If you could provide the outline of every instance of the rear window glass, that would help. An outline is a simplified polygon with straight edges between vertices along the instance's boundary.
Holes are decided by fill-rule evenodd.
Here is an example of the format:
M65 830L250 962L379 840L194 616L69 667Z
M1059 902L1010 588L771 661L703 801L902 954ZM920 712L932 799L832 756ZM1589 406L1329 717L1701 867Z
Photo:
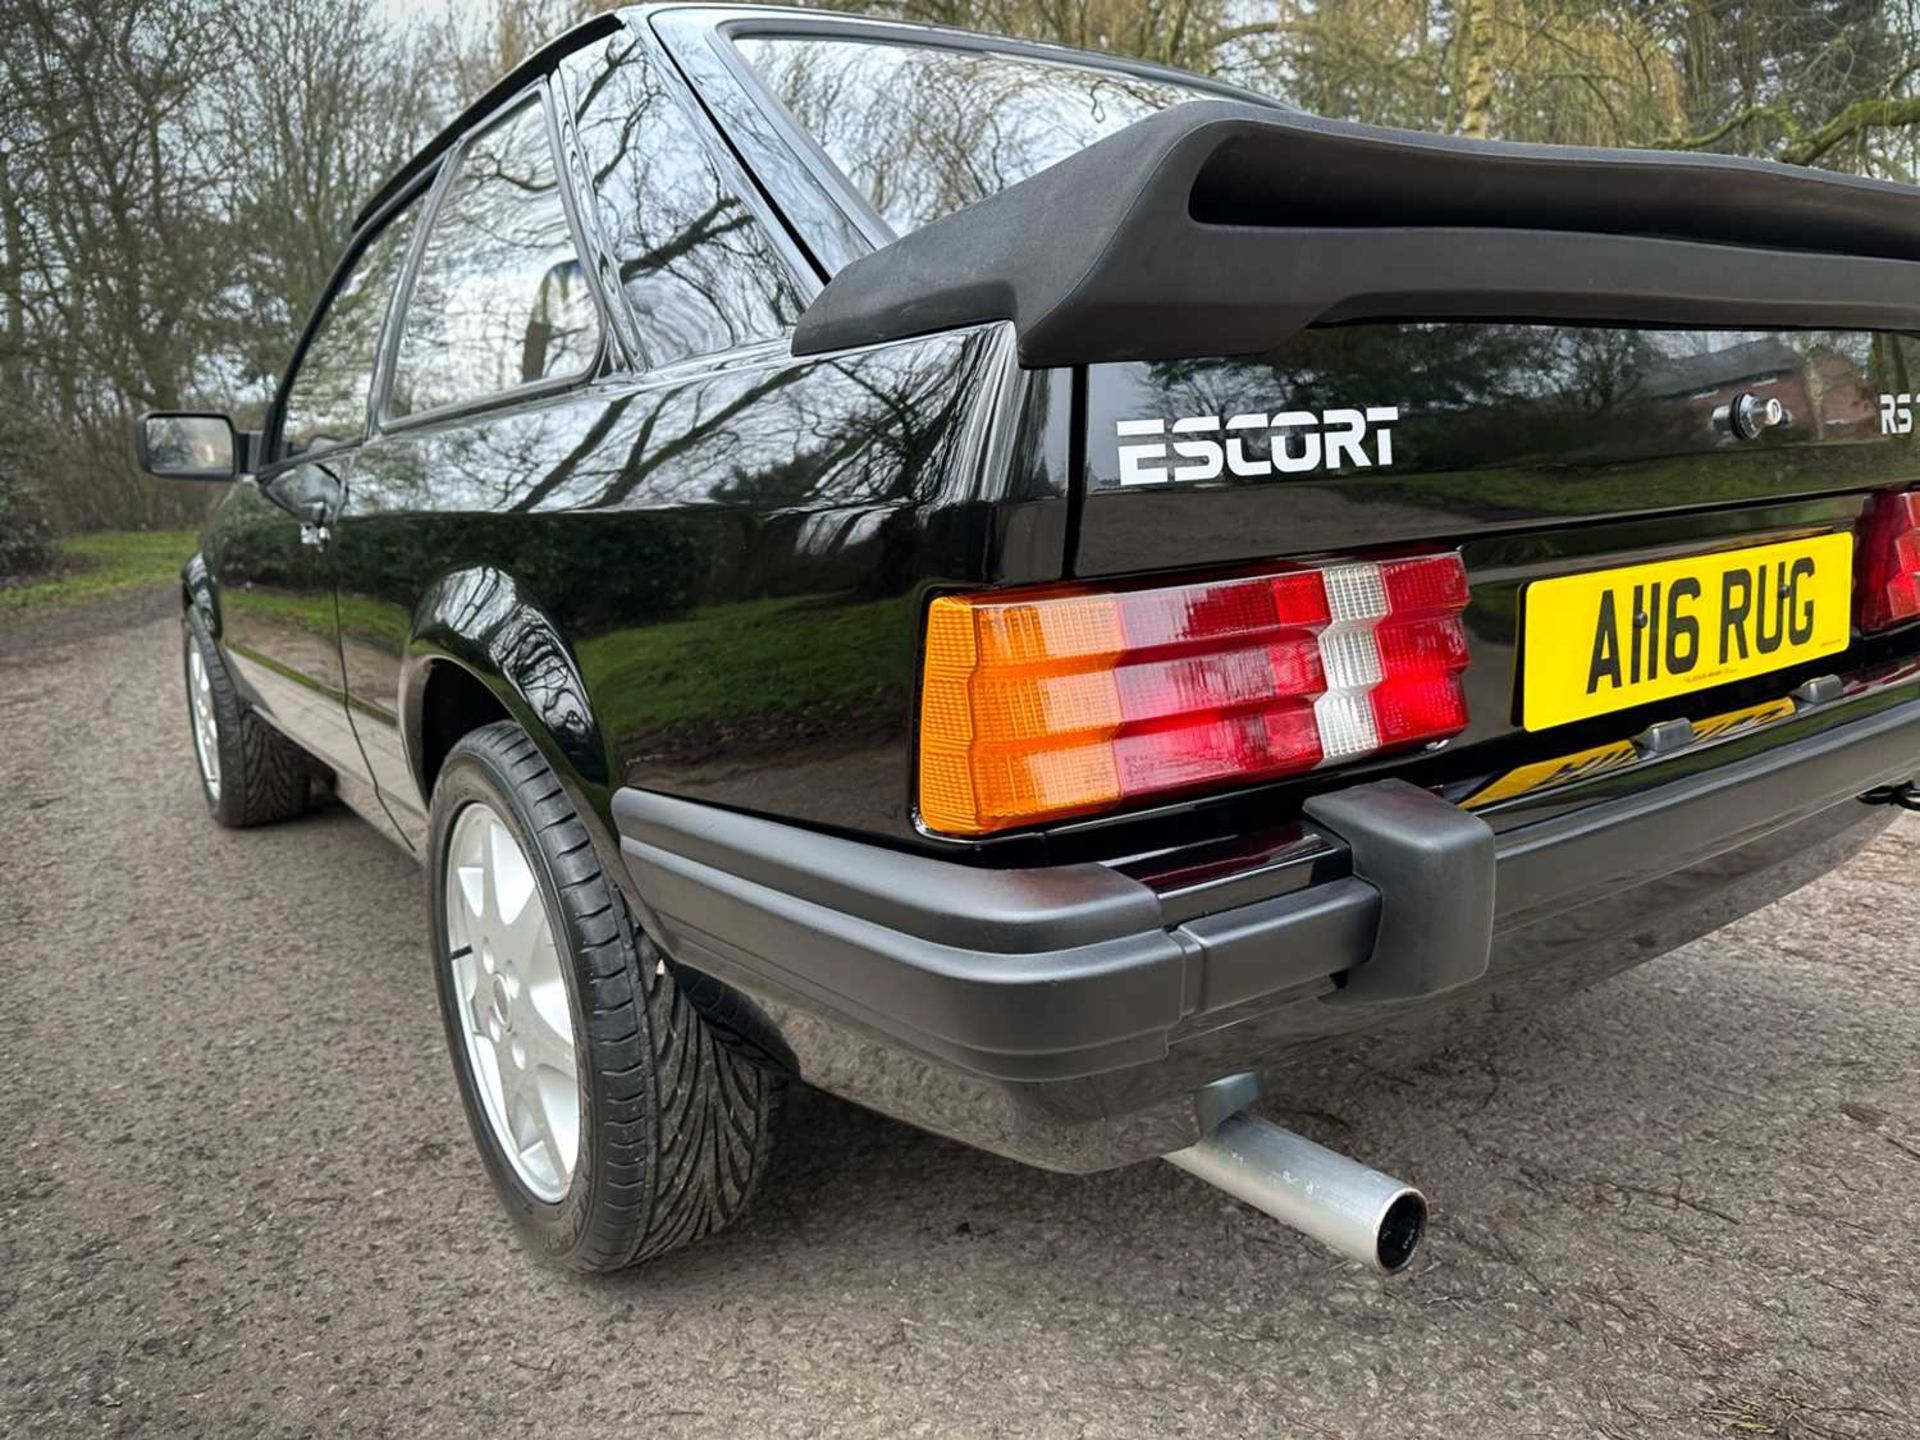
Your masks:
M1132 123L1184 101L1221 97L1218 92L1084 66L930 45L755 35L735 38L738 50L896 234L904 234L1016 183Z

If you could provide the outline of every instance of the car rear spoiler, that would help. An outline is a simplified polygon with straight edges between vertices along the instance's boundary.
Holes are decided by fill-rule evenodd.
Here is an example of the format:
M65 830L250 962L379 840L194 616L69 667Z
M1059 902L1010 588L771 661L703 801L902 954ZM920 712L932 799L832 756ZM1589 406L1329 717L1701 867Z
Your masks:
M1920 188L1717 155L1480 142L1331 121L1232 101L1197 101L1152 116L999 193L919 229L842 268L800 318L795 353L813 354L985 322L1012 321L1022 362L1031 366L1263 353L1304 327L1362 320L1499 319L1695 327L1920 330Z

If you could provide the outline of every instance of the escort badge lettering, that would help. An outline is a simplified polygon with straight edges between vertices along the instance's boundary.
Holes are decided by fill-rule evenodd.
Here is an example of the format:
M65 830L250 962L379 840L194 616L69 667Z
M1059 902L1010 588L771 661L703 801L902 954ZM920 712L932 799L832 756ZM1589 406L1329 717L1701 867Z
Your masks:
M1160 418L1123 419L1116 422L1120 484L1125 487L1215 480L1225 474L1244 479L1303 473L1324 469L1387 467L1393 463L1392 426L1400 419L1397 406L1332 409L1320 413L1301 411L1177 417L1170 422Z

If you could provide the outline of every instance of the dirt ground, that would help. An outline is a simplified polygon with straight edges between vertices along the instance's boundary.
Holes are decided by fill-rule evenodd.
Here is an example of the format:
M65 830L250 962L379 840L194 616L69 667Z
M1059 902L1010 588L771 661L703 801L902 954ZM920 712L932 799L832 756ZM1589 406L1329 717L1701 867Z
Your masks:
M1909 816L1844 871L1679 953L1550 1009L1505 1016L1466 1037L1414 1036L1342 1049L1289 1104L1303 1127L1422 1185L1436 1205L1432 1238L1411 1275L1378 1282L1164 1164L1079 1179L1036 1173L803 1091L794 1103L779 1171L757 1215L731 1235L643 1272L595 1284L544 1270L519 1251L472 1154L442 1046L425 952L421 879L411 861L341 810L250 834L218 831L204 814L192 768L168 606L143 598L0 633L0 1230L0 1435L985 1436L1905 1436L1920 1432L1920 864L1920 816Z

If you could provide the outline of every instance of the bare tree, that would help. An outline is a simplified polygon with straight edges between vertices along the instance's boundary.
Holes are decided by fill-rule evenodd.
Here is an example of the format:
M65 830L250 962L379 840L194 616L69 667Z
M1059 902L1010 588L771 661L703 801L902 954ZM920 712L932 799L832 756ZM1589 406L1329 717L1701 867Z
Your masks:
M0 14L0 408L13 432L30 435L41 458L29 479L63 527L171 524L198 511L206 492L148 483L133 471L128 426L137 411L199 403L258 405L347 238L356 206L425 135L430 60L387 32L367 0L14 0Z
M11 95L5 126L10 371L17 377L14 401L30 405L45 429L63 436L70 457L103 477L78 518L99 523L115 509L151 520L165 504L138 486L122 459L127 406L176 406L190 389L208 338L219 334L225 284L217 241L217 161L197 112L198 85L218 51L211 15L183 0L95 0L79 5L13 0L0 44L0 83ZM62 512L74 496L54 492L46 497Z
M297 335L350 237L354 218L370 194L423 142L437 125L429 37L389 31L374 0L226 0L221 13L235 43L214 106L226 147L224 174L226 216L236 241L228 283L243 309L235 339L241 380L256 392L279 375Z

